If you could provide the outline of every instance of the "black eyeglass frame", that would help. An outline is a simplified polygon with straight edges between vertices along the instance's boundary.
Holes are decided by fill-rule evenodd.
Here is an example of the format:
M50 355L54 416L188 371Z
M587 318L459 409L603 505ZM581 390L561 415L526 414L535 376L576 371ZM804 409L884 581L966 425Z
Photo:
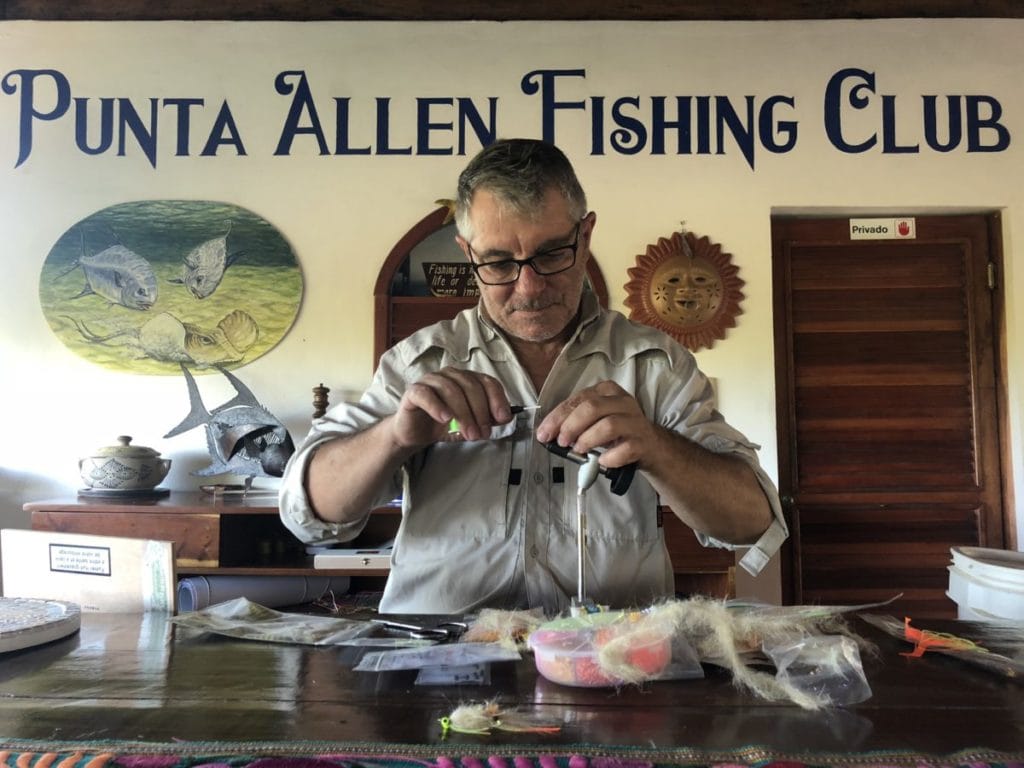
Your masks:
M573 242L537 253L525 259L504 259L491 262L479 263L474 260L472 246L466 240L466 246L470 259L470 265L479 281L487 285L508 285L516 282L520 277L523 267L528 266L538 275L547 276L559 274L572 268L575 264L578 254L579 236L583 218L575 225ZM536 265L536 260L566 249L572 250L572 259L566 266L550 272L541 272ZM482 277L480 273L480 268L509 265L514 264L517 268L513 278L499 282L490 282Z

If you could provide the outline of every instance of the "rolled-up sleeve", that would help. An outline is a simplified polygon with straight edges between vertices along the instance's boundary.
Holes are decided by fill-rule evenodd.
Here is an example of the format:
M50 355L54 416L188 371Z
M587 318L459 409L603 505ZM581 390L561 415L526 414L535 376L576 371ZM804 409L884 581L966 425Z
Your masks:
M761 466L757 454L760 446L749 441L741 432L730 425L715 408L715 394L709 379L699 370L692 356L687 352L668 355L671 370L648 376L644 379L653 383L658 390L653 396L661 405L658 409L662 426L675 431L712 452L737 456L751 468L770 506L773 518L772 522L753 545L741 545L724 542L699 532L695 532L700 544L734 550L748 549L738 562L749 574L758 575L789 536L777 490L773 482ZM664 359L654 355L647 358L651 365L662 365Z
M394 476L379 489L365 515L357 520L340 523L329 522L318 517L312 508L306 487L308 468L318 448L328 441L357 434L375 424L387 415L395 411L399 396L401 376L396 372L402 368L382 359L372 384L358 403L341 403L333 407L322 417L313 421L310 431L290 459L283 476L279 492L279 511L282 522L298 539L309 544L329 544L349 541L361 532L373 507L386 505L401 493L401 471ZM338 483L344 483L345 479L339 476Z
M716 546L731 549L748 549L739 560L739 565L752 575L757 576L781 546L788 536L788 529L785 522L781 505L775 485L760 465L756 455L757 445L744 441L728 447L722 446L720 450L710 449L722 453L729 453L740 457L750 466L770 506L773 518L772 522L753 545L735 545L719 541L697 532L698 540L705 546Z
M312 509L305 486L305 480L309 464L319 446L337 436L329 433L318 432L315 424L313 430L289 461L279 492L279 511L282 522L300 541L309 544L330 544L349 541L359 534L366 522L366 517L343 523L328 522L318 517Z

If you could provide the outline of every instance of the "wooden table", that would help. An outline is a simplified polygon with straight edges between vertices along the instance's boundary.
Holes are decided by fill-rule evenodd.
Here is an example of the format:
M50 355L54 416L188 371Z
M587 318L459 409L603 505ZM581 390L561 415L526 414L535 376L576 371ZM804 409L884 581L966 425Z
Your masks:
M854 618L854 629L878 642L879 654L864 661L874 696L853 708L811 712L793 706L764 703L733 687L728 673L709 666L706 679L658 683L618 691L561 687L538 677L530 657L493 666L491 685L478 687L414 687L414 672L355 673L344 663L345 649L242 641L174 627L164 615L85 614L79 634L50 644L0 656L0 739L120 740L153 741L200 740L321 740L430 745L442 740L438 720L460 703L493 698L562 724L560 733L547 735L496 732L492 737L452 734L446 743L565 745L576 744L726 750L757 744L786 754L891 750L943 753L978 747L1024 754L1024 685L934 654L912 660L898 654L909 647ZM954 627L983 639L985 625L961 624Z

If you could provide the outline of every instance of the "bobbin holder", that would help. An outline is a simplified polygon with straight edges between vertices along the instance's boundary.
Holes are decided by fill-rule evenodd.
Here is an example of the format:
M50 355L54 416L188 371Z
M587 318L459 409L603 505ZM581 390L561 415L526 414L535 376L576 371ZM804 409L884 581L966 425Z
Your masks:
M630 487L637 469L636 462L619 467L609 468L599 466L599 473L607 477L610 482L611 492L616 495L624 495ZM569 448L561 446L555 440L545 444L546 449L579 465L587 464L588 456L573 451Z

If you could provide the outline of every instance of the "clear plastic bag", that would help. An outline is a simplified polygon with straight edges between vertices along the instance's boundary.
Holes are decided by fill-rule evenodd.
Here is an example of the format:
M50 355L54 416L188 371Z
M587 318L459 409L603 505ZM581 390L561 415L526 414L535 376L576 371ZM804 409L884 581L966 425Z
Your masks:
M516 650L507 648L497 643L471 643L467 642L437 645L421 648L414 648L366 653L354 668L355 671L366 671L375 672L425 668L439 666L460 667L497 661L513 661L521 659L521 654Z
M813 698L822 706L849 706L869 699L872 693L864 673L857 644L853 639L840 635L812 635L763 647L764 652L776 666L776 677L781 684L794 688Z
M651 679L658 680L668 680L699 679L705 676L704 671L697 653L694 647L682 633L677 633L671 637L671 659L666 668Z
M177 626L239 638L269 642L316 645L342 645L358 643L377 628L368 622L341 618L285 613L268 608L241 597L199 610L177 615L170 620Z

